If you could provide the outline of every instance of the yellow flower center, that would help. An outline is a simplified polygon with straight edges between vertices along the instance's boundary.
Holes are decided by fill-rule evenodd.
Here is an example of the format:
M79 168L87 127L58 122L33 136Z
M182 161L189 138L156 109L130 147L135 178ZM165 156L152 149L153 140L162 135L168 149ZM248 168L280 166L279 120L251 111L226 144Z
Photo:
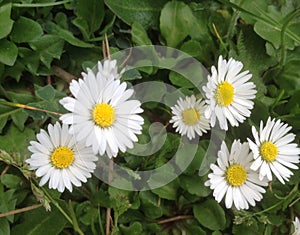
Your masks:
M232 85L229 82L225 81L221 83L220 83L217 88L216 90L215 97L217 104L222 106L226 106L230 105L233 101L234 95L234 89Z
M247 173L244 167L240 165L236 164L234 165L232 165L227 169L226 174L226 178L229 184L233 186L241 186L245 182L247 177Z
M199 120L200 119L200 115L198 111L195 109L187 109L182 112L182 116L184 123L190 126L192 126L196 124Z
M51 155L51 161L54 166L58 168L66 168L70 165L71 165L74 160L74 153L70 148L63 146L56 148Z
M267 141L262 144L259 149L260 151L260 153L263 159L268 162L271 162L276 159L278 152L278 147L271 142L269 142Z
M97 104L94 108L92 113L94 122L99 126L103 128L109 127L114 123L116 116L114 108L108 104L104 103L100 103L102 104Z

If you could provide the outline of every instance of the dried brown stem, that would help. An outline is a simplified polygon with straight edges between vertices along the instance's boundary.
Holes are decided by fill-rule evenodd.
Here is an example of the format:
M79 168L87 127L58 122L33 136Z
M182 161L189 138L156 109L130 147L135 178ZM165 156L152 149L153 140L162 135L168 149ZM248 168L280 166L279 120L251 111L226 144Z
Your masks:
M107 208L106 213L106 235L109 235L110 234L110 230L111 224L113 224L112 218L111 215L111 208ZM108 182L110 183L112 181L113 165L113 161L112 158L109 162Z
M177 216L170 218L158 221L157 223L159 224L163 224L173 222L179 220L187 219L191 219L195 217L191 215L179 215L181 216Z
M0 177L4 176L9 169L10 167L11 166L7 165L2 172L0 176Z
M24 208L18 209L11 211L3 213L0 214L0 218L3 217L4 217L20 213L32 210L38 208L42 206L42 204L34 204L36 205L29 206Z
M53 67L52 65L52 68L54 72L55 76L56 76L62 79L68 83L69 83L74 79L75 79L77 78L73 75L69 73L63 69L59 67L54 65Z

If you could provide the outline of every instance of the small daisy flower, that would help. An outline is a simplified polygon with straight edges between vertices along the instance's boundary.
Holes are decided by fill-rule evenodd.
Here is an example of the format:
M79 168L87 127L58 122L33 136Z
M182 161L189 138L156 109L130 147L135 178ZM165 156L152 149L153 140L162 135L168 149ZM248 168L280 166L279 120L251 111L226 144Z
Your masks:
M291 143L294 141L295 135L291 133L287 134L292 128L285 124L279 120L271 119L269 116L265 127L263 127L263 123L261 120L259 133L253 125L252 129L252 133L254 137L255 141L254 142L248 138L249 145L253 153L254 159L255 160L252 164L250 168L256 171L259 169L259 178L262 179L266 176L268 180L272 180L272 171L278 180L283 184L286 182L292 174L294 173L287 168L295 169L299 168L294 164L299 162L299 158L300 150L295 143Z
M182 135L186 135L190 140L195 138L195 132L200 136L205 133L210 129L209 121L204 115L206 107L205 102L201 99L197 100L193 94L191 97L186 97L185 99L179 98L176 105L171 108L173 116L169 123L173 123L173 127L176 128L176 132L178 132Z
M298 218L299 217L295 217L295 221L293 222L294 228L294 233L291 235L300 235L300 222Z
M122 69L119 74L118 72L117 61L115 60L106 60L103 62L103 66L102 64L99 60L98 65L98 76L108 79L112 78L116 79L120 79L123 74L125 71L125 69Z
M239 123L243 123L246 118L250 116L254 104L252 99L254 99L256 94L255 85L253 82L248 82L252 76L248 71L240 72L243 67L242 63L231 58L230 58L228 62L220 56L218 60L218 71L213 65L211 69L212 75L208 77L208 83L203 87L207 100L208 108L205 113L206 117L211 119L211 126L214 127L217 119L219 123L220 128L224 130L228 130L228 125L227 120L233 126L239 126Z
M61 116L62 123L71 124L70 132L75 135L78 141L85 140L86 146L92 146L94 153L102 155L106 152L109 157L116 157L120 149L124 153L127 148L133 148L133 142L139 141L135 135L141 134L142 126L144 120L139 114L143 112L140 101L136 100L129 100L133 93L133 89L126 89L127 86L125 82L121 83L120 80L116 80L113 74L109 78L104 76L105 72L103 70L94 74L92 70L88 69L88 74L83 73L83 78L78 81L72 81L70 85L70 90L75 98L66 97L59 101L67 110L71 112Z
M81 182L87 182L87 178L91 178L90 177L97 165L93 162L98 160L91 148L86 148L83 143L79 143L74 140L73 136L69 134L69 130L68 126L63 124L62 127L58 121L55 125L49 124L48 127L48 134L44 129L36 136L38 141L31 141L28 150L33 153L30 158L25 161L30 165L30 170L36 170L36 176L41 178L39 185L42 186L49 181L49 189L56 189L60 192L63 192L67 188L71 193L73 188L72 184L79 188L82 184Z
M230 153L224 141L221 143L221 149L218 153L217 164L211 164L210 168L213 172L208 175L209 179L204 184L214 190L213 195L218 203L225 197L225 204L226 208L231 208L233 204L237 210L244 209L248 209L250 204L251 206L255 206L255 201L260 201L262 198L262 193L265 193L265 189L260 186L267 186L267 181L260 181L258 177L258 173L250 169L251 161L253 157L250 151L248 143L240 143L240 140L234 140Z

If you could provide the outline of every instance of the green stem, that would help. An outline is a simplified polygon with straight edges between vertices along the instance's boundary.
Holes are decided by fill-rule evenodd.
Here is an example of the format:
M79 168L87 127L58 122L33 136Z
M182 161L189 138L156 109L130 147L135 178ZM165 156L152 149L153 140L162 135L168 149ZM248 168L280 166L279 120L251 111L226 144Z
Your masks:
M101 234L105 234L104 231L103 225L101 219L101 209L98 205L98 220L101 233Z
M49 199L53 204L62 214L68 221L73 227L74 225L72 220L64 210L60 207L59 203L55 201L49 193L42 187L40 187L43 192Z
M80 235L84 235L84 234L79 227L77 219L72 205L71 200L69 200L69 209L70 211L73 224L73 226L74 230L80 234Z
M284 65L286 60L286 54L285 37L285 33L288 26L291 20L295 17L300 14L300 9L299 9L295 11L294 12L287 16L282 27L281 34L281 54L280 67L281 69Z
M71 2L72 1L74 0L65 0L63 1L54 2L42 3L13 3L12 5L13 7L22 8L29 8L44 7L48 7L53 6L60 5Z

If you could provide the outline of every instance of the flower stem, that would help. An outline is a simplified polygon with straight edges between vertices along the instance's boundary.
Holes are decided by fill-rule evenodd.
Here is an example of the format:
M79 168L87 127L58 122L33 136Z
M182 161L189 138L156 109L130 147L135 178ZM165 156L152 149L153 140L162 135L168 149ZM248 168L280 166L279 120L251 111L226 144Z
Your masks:
M63 114L52 111L39 108L35 107L22 104L11 102L6 101L4 100L0 100L0 104L8 106L13 107L21 108L35 111L39 111L48 113L53 114L59 116L60 116Z

